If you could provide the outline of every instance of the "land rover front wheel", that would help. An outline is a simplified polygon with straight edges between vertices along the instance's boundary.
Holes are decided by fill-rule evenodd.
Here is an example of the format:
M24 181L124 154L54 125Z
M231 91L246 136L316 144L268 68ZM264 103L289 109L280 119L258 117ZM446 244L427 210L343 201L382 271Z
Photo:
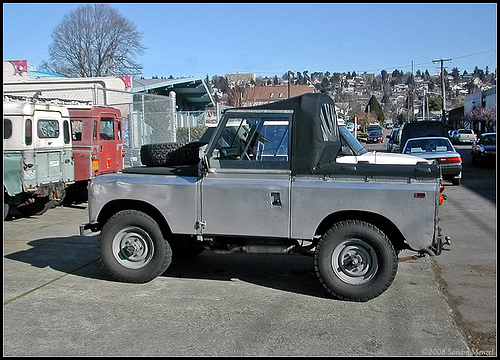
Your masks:
M172 259L172 251L170 245L164 237L156 221L146 214L135 210L123 210L112 216L103 227L99 239L98 248L101 261L108 272L117 279L124 282L141 283L147 282L160 275L168 268Z
M397 254L392 244L382 231L367 222L355 220L337 222L321 237L316 247L314 258L315 271L323 286L336 298L351 301L366 301L376 297L385 291L391 284L396 274L398 263Z

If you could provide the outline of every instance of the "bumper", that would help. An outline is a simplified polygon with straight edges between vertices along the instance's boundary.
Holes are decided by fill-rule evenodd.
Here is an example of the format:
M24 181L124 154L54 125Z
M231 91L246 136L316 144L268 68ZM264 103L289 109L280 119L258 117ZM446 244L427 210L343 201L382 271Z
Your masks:
M435 238L432 245L429 248L421 250L420 252L432 256L439 256L444 248L444 245L451 245L451 240L449 236L443 236L441 233L441 229L439 226L437 229Z
M441 169L442 175L446 177L453 176L457 176L461 174L462 170L462 165L445 165L441 164Z
M81 224L79 227L80 236L88 236L92 234L90 233L94 233L100 231L100 230L98 227L99 224L95 223L87 223L85 224Z

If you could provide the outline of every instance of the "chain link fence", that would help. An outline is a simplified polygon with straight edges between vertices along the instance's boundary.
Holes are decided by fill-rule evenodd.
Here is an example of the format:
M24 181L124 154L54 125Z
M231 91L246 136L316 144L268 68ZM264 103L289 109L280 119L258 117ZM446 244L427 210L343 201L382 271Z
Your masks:
M116 107L121 110L123 118L123 131L124 147L126 151L125 162L125 167L141 165L140 156L140 148L144 144L171 142L186 142L197 141L203 134L207 126L215 126L218 120L218 111L176 111L176 98L151 94L133 93L125 91L107 89L99 85L79 87L49 88L43 88L38 85L28 90L4 90L4 100L20 100L69 105L100 105Z

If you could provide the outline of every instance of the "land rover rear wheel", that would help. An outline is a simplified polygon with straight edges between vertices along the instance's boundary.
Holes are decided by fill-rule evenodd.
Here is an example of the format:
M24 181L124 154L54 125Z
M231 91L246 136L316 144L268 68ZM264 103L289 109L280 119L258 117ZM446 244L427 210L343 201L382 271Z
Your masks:
M337 222L320 238L314 254L314 263L316 272L323 286L336 298L351 301L366 301L376 297L384 292L391 284L396 274L398 263L397 254L392 244L382 231L367 222L355 220Z
M164 237L157 223L149 216L142 212L134 210L125 210L119 212L110 218L104 226L99 237L98 249L101 261L108 272L117 279L124 282L141 283L147 282L160 275L168 268L172 259L172 251L170 245Z

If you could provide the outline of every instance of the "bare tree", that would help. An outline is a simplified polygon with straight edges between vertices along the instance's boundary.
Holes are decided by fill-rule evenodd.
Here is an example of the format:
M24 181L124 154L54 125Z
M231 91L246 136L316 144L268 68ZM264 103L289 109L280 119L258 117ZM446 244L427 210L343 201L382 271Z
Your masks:
M49 48L49 62L43 62L40 67L42 70L49 71L72 77L97 77L106 76L137 75L142 73L142 65L135 62L136 56L143 54L145 49L141 43L142 33L138 32L132 22L122 17L117 11L107 4L87 4L79 7L75 10L64 16L62 21L52 32L52 42Z
M475 108L471 111L466 114L465 118L473 127L476 131L480 129L484 132L490 132L495 131L496 125L496 105L491 106L493 107L488 108L478 107L480 108ZM481 127L478 125L481 124Z
M237 107L241 107L242 105L245 88L242 86L235 85L237 86L230 88L227 94L228 95L227 104L230 106Z

